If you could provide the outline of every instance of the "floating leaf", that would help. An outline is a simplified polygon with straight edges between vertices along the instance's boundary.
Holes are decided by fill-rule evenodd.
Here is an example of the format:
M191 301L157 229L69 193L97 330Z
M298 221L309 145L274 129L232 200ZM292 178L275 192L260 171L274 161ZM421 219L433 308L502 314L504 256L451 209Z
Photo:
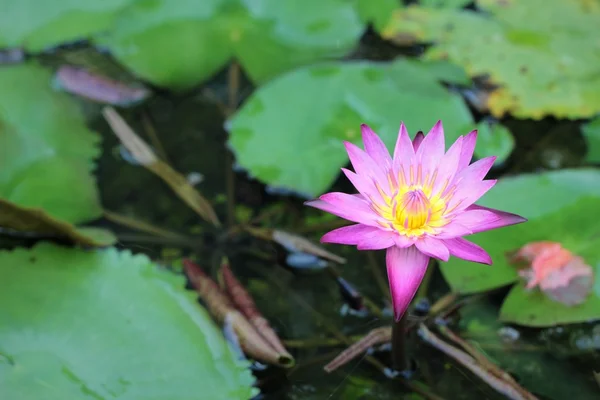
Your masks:
M581 130L587 142L587 146L586 161L593 163L600 163L600 117L596 117L596 118L582 126Z
M159 85L179 89L189 88L205 80L222 68L232 57L238 59L247 74L256 82L261 82L299 65L308 64L320 59L342 56L353 47L364 29L352 5L344 0L308 0L301 2L273 0L252 1L230 0L210 0L199 3L192 0L155 0L135 2L123 12L113 29L106 35L99 38L99 42L109 47L116 58L140 76Z
M475 3L483 12L468 10L448 10L411 7L398 11L384 32L385 37L403 44L409 35L416 40L435 44L426 52L426 59L444 59L463 66L471 76L486 76L491 84L499 86L489 96L487 105L494 116L499 117L507 113L522 118L540 119L547 115L570 119L590 117L600 111L600 76L598 68L600 61L600 42L590 43L581 39L593 36L600 20L600 3L583 0L567 1L555 0L508 1L504 0L480 0Z
M578 196L574 193L567 193L575 198L575 202L553 213L545 214L519 227L507 227L494 232L486 232L471 236L473 241L487 250L494 261L494 266L486 267L453 259L442 266L442 272L453 288L464 293L469 293L491 289L509 284L518 280L517 269L513 267L505 256L507 251L519 248L531 242L544 241L560 242L564 248L583 258L587 264L596 265L600 262L600 229L594 219L590 218L600 206L600 197L590 197ZM600 318L600 295L592 292L581 305L571 306L556 302L556 297L564 298L566 294L572 300L573 293L558 293L550 287L545 288L551 290L550 296L538 290L527 289L524 284L519 283L511 291L502 307L501 316L503 320L530 326L546 326L585 321ZM504 196L518 196L513 192L507 192L505 185ZM523 201L528 201L526 192L518 197ZM522 215L527 216L518 209L510 209ZM563 189L557 185L555 190L558 194Z
M189 260L183 260L184 269L191 282L201 298L206 304L212 315L220 322L229 327L237 336L239 344L246 354L256 359L269 364L278 365L285 367L292 367L294 364L294 360L287 352L281 353L274 348L235 306L231 298L219 288L219 286L197 265Z
M91 173L94 158L99 155L99 136L88 129L76 104L65 94L53 92L50 87L51 73L34 64L3 67L0 71L0 85L3 89L0 94L0 197L20 207L42 208L53 218L76 224L98 218L102 212L94 179Z
M100 247L109 246L115 243L117 239L113 234L106 230L93 228L77 228L73 225L67 222L56 219L47 214L43 209L20 207L3 199L0 199L0 227L4 230L8 229L28 234L32 233L39 237L46 238L61 239L65 239L77 244L85 246Z
M563 243L564 247L584 257L586 256L577 252L577 239L584 242L588 241L585 231L594 228L594 218L583 219L582 226L567 223L569 218L577 218L584 210L578 211L576 203L583 198L591 196L600 203L600 172L592 169L566 170L501 179L494 189L486 194L479 203L484 206L506 210L528 218L529 222L518 227L509 227L477 234L467 238L483 246L490 254L494 264L490 267L475 264L452 257L449 261L440 265L444 276L454 290L463 293L473 293L493 289L515 282L518 278L517 270L509 262L505 253L520 248L529 242L550 240ZM568 212L568 217L560 217Z
M529 291L522 282L512 288L502 306L499 318L503 321L510 322L527 326L539 327L552 326L571 323L587 322L587 321L600 319L600 297L596 294L592 294L583 304L572 307L558 303L540 291Z
M112 249L91 252L68 249L43 243L30 250L21 249L0 253L0 280L3 284L0 294L0 352L0 381L3 397L12 400L102 398L134 399L159 397L165 399L193 398L199 393L210 399L248 399L256 392L251 386L254 381L245 364L237 361L206 312L195 303L190 293L184 291L184 280L168 272L157 269L146 257Z
M419 0L419 4L425 7L440 8L446 8L450 9L457 8L462 8L469 4L475 2L472 0Z
M376 31L381 31L391 19L394 10L401 6L401 2L398 0L353 0L357 11L361 19L366 23L372 23Z
M291 189L307 197L312 197L325 191L332 183L348 160L342 141L360 143L360 123L368 123L377 131L390 149L394 145L400 123L404 121L411 132L430 129L438 119L443 119L447 142L451 143L459 136L474 128L471 114L459 95L449 92L437 82L435 73L415 62L397 61L392 63L372 63L368 62L330 63L299 69L268 83L253 94L231 121L230 130L230 143L240 165L248 170L250 174L270 185Z
M0 47L17 46L23 46L30 51L37 51L69 41L85 38L97 32L105 30L111 25L115 16L119 14L120 10L133 0L106 0L98 2L82 2L75 0L66 0L47 2L38 2L34 0L27 1L4 1L0 18Z
M126 106L134 105L142 101L150 95L149 89L141 87L135 87L91 72L85 69L67 65L63 65L56 71L55 81L56 85L68 92L99 102L113 105Z

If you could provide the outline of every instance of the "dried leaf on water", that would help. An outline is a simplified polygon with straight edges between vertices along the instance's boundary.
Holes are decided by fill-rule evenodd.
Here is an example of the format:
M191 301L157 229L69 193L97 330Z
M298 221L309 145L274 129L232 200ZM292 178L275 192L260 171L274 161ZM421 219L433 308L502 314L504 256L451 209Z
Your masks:
M270 325L267 319L262 316L251 296L237 279L233 273L228 261L225 257L222 261L220 271L222 275L225 289L236 307L248 320L271 346L281 355L289 358L293 363L293 358L285 348L283 344L274 330Z
M342 264L346 263L346 259L330 252L301 236L280 230L274 230L262 228L246 227L245 229L254 236L264 239L273 241L279 244L291 252L296 253L305 253L315 255L322 258Z
M145 87L129 85L113 79L93 73L84 68L67 65L63 65L57 71L55 77L55 84L60 88L68 92L97 102L120 106L131 106L139 103L144 100L150 95L150 91Z
M191 208L204 219L217 227L222 226L214 210L208 200L201 195L188 181L185 176L176 171L169 165L159 159L147 143L142 140L112 107L106 107L102 110L104 116L114 132L134 158L143 166L158 176L171 187L174 192Z
M381 327L372 330L360 340L350 346L342 352L330 362L324 366L324 370L328 373L330 373L353 360L358 356L364 353L373 346L390 342L392 337L392 327Z
M214 318L221 323L231 327L237 336L241 347L246 354L260 361L270 364L286 367L290 367L294 365L294 359L287 354L281 354L268 342L263 337L241 312L236 309L233 302L229 296L221 290L217 284L197 265L189 260L184 260L184 269L188 277L201 298Z
M1 198L0 201L0 228L7 229L27 234L31 234L35 237L44 238L65 239L72 243L92 247L102 247L109 246L115 243L117 239L113 234L106 230L98 228L78 228L72 224L55 218L50 215L44 210L40 208L31 208L19 206Z

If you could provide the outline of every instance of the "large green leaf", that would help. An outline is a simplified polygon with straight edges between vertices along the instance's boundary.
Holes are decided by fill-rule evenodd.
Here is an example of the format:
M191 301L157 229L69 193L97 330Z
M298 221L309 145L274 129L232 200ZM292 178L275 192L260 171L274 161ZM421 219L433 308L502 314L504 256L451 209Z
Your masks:
M586 161L593 163L600 163L600 117L596 117L591 121L582 126L581 130L586 140L587 146Z
M421 63L398 61L384 64L366 62L330 63L298 69L267 84L253 94L231 121L230 132L230 144L236 154L237 162L254 176L270 185L295 191L310 197L321 193L329 187L348 160L342 141L360 142L360 123L368 123L377 131L390 149L395 143L400 122L404 121L412 134L419 130L429 130L438 119L443 120L448 144L474 127L471 115L460 96L449 92L435 80L439 70L424 67Z
M489 252L494 263L491 267L452 258L441 266L442 272L453 289L462 293L470 293L483 291L507 285L517 280L516 268L507 263L506 252L517 249L529 242L545 240L562 242L566 248L578 253L581 245L590 242L593 232L597 227L597 211L600 207L600 171L589 169L565 170L540 174L520 176L501 180L479 203L483 205L519 214L531 220L526 223L474 235L467 238L481 246ZM595 263L596 255L590 254L589 264ZM598 262L600 262L600 253L598 253ZM582 253L584 257L588 254Z
M493 115L501 116L508 112L518 117L539 119L546 115L553 115L564 118L579 118L592 116L600 111L600 42L586 40L595 35L600 19L600 2L584 0L532 0L528 1L478 0L477 4L483 12L479 13L471 10L443 10L414 7L398 11L384 32L385 37L405 41L408 34L423 42L433 42L433 46L427 51L426 57L430 59L445 59L463 66L471 76L488 76L491 83L499 86L489 97L487 104Z
M106 36L99 38L99 42L108 46L116 57L140 76L159 85L180 89L188 88L206 79L222 68L231 57L237 58L253 81L261 82L296 66L310 63L323 58L332 58L343 55L353 47L364 29L352 4L344 0L308 0L300 2L275 0L209 0L200 2L193 0L142 0L134 3L122 13L114 28Z
M2 0L0 8L0 47L22 46L31 51L36 51L68 41L84 38L94 33L108 28L121 8L134 0L110 0L96 1L62 0L49 1L27 0L14 1L8 0Z
M98 217L101 213L95 181L91 173L94 158L99 155L99 136L87 128L78 107L68 95L53 92L51 88L51 73L34 64L6 67L0 69L0 135L0 197L20 206L43 208L50 216L72 223L81 223Z
M237 360L205 311L196 304L192 292L184 292L184 279L156 268L146 257L112 249L90 252L68 249L43 243L30 250L21 249L0 253L0 305L0 391L2 398L14 400L43 399L47 400L116 398L123 399L156 399L167 400L201 398L220 400L247 399L252 396L252 378L244 363Z
M373 24L375 30L379 31L383 29L391 19L393 11L402 6L401 0L354 0L356 9L360 17L364 22Z

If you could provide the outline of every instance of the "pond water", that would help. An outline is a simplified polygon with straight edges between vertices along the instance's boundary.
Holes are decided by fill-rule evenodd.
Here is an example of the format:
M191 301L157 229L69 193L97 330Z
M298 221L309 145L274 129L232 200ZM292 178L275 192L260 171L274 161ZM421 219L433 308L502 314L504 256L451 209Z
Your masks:
M163 238L142 233L105 221L119 236L119 246L150 255L162 265L177 268L182 257L195 257L206 270L215 272L222 255L227 255L236 274L254 297L259 308L286 342L297 363L293 369L255 368L262 399L362 399L423 398L397 379L390 379L360 357L329 375L322 368L345 347L335 336L359 337L378 327L389 326L392 320L385 283L384 252L371 255L341 246L329 248L349 261L338 269L346 280L381 309L382 316L354 311L327 270L295 267L286 264L286 251L282 247L241 234L229 235L210 227L180 201L160 179L127 160L117 140L93 106L88 109L92 126L103 134L103 156L97 165L102 203L106 209L136 218L184 235L186 240ZM303 206L302 200L292 195L269 194L266 187L242 171L235 172L226 146L225 115L217 102L227 103L227 75L224 71L209 86L210 92L196 92L183 96L159 94L143 105L122 113L130 124L164 154L173 167L184 174L197 173L201 178L197 187L212 203L223 221L230 219L245 220L262 216L259 225L298 233L316 241L330 227L335 227L337 222ZM448 317L448 323L541 399L577 398L582 400L597 398L598 389L590 374L599 361L600 333L593 323L560 328L530 329L502 324L496 320L497 309L507 290L501 290L469 302ZM528 171L579 166L586 148L575 123L548 119L537 121L507 119L503 122L516 137L516 149L508 160L491 173L496 177ZM451 399L499 399L504 398L456 363L421 342L412 333L410 341L411 357L417 367L411 379L441 397ZM356 55L373 59L385 59L398 52L367 36ZM426 292L420 292L421 300L431 304L449 292L449 288L436 268ZM386 364L390 361L389 345L373 355ZM241 101L253 89L244 79L239 91ZM353 191L348 183L340 177L333 190ZM234 201L228 205L228 179L233 181ZM154 131L156 142L148 134L149 125ZM227 215L232 206L236 216Z
M539 399L598 399L599 385L593 374L600 371L600 321L532 328L499 321L500 309L511 288L501 284L477 294L455 295L437 264L433 265L410 308L408 346L411 369L400 375L385 366L393 365L389 342L376 346L329 374L323 368L349 345L378 328L391 327L393 317L385 272L385 251L362 252L348 246L327 245L327 249L348 260L342 265L288 251L281 245L252 236L239 227L243 224L295 233L316 243L326 231L342 226L340 219L305 206L302 195L263 183L279 180L276 165L252 170L266 179L254 179L241 165L228 136L231 117L259 89L251 83L260 80L231 63L206 82L190 90L177 92L152 86L152 96L141 104L118 109L120 114L165 162L184 175L211 203L224 226L217 229L201 219L160 178L138 164L118 140L102 116L100 104L77 99L89 127L102 136L102 151L95 172L105 216L91 225L110 229L118 239L115 247L146 255L173 274L183 274L182 259L192 258L215 278L223 256L227 256L235 273L296 360L294 368L285 369L253 362L252 367L260 393L256 400L345 399L506 399L464 366L423 341L417 334L418 323L425 321L449 342L453 331ZM443 64L420 64L419 68L441 69L414 86L403 76L403 87L419 96L459 93L469 101L464 109L461 97L444 97L449 104L435 104L444 110L462 109L475 123L488 124L492 143L486 149L503 151L507 157L494 166L488 177L497 178L591 166L586 154L590 147L581 133L582 119L545 118L537 120L508 116L497 120L479 108L482 96L489 95L485 83L454 84L456 71ZM108 53L85 43L78 42L34 57L49 69L68 63L84 66L99 74L134 82L133 73L118 65ZM408 60L395 74L415 68L411 62L431 45L392 45L370 28L344 61L377 61ZM349 82L347 91L332 86L322 93L323 97L345 96L326 123L309 112L300 118L303 124L319 123L319 129L331 126L351 138L347 120L362 122L356 108L368 115L372 110L355 97ZM293 148L289 160L299 165L327 161L305 157L310 148ZM532 46L546 43L530 31L514 30L511 37ZM383 69L365 69L357 83L382 84ZM38 237L0 237L4 248L33 244ZM327 191L356 192L341 173ZM447 300L438 319L426 319L427 312ZM387 108L378 119L392 109L400 123L404 109L382 102ZM324 67L309 73L326 78L336 68ZM268 102L259 100L248 113L260 113ZM343 152L341 136L327 136ZM314 34L330 28L311 24ZM291 101L296 93L288 93L277 101ZM554 203L554 197L543 197L539 203ZM401 78L386 70L388 81ZM119 216L130 217L134 222L118 222ZM180 77L160 76L167 83ZM142 228L139 223L147 223L159 229ZM503 125L504 137L494 128ZM258 67L253 75L267 74ZM337 112L346 118L338 124ZM314 181L327 179L317 173ZM242 6L235 4L233 16ZM452 108L457 98L461 105Z

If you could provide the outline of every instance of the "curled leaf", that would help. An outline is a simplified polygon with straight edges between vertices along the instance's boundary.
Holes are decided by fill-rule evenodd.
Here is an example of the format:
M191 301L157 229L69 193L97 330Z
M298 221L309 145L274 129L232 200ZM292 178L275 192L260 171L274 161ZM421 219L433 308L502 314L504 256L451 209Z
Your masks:
M221 272L223 279L225 288L230 298L236 307L256 329L261 335L280 355L280 359L290 359L285 363L290 364L294 364L294 359L285 348L278 336L269 323L267 319L262 316L251 296L237 279L231 269L227 259L223 259L221 266Z
M582 303L591 291L593 280L593 270L581 257L575 255L563 247L560 243L544 241L545 242L531 242L509 256L510 261L515 263L526 262L528 267L518 272L527 282L527 288L531 289L537 286L550 298L566 305L576 305Z
M269 344L246 318L242 313L235 308L232 301L206 273L197 265L189 260L184 260L183 263L186 274L199 295L206 305L208 309L215 319L226 326L231 327L237 336L239 344L246 354L258 360L269 364L278 365L286 367L290 366L290 359L284 357Z
M150 95L150 91L143 87L136 87L128 85L113 79L95 74L85 69L67 65L63 65L56 71L55 81L56 85L68 92L98 102L121 106L127 106L134 105L144 100Z
M188 181L185 176L176 171L169 165L158 158L148 144L142 140L113 108L109 107L104 107L103 112L104 116L114 132L134 158L138 162L146 168L158 176L191 208L204 219L217 227L221 226L220 222L214 210L210 204Z
M19 206L1 198L0 201L0 229L13 231L41 238L62 239L80 245L92 247L100 247L109 246L113 244L117 241L116 237L108 231L97 228L78 228L72 224L58 219L50 215L44 210L40 208L32 208Z
M328 373L332 372L351 361L368 350L370 348L376 345L387 343L391 341L392 335L392 327L380 327L372 330L360 340L353 344L342 352L330 362L324 366L324 370Z

